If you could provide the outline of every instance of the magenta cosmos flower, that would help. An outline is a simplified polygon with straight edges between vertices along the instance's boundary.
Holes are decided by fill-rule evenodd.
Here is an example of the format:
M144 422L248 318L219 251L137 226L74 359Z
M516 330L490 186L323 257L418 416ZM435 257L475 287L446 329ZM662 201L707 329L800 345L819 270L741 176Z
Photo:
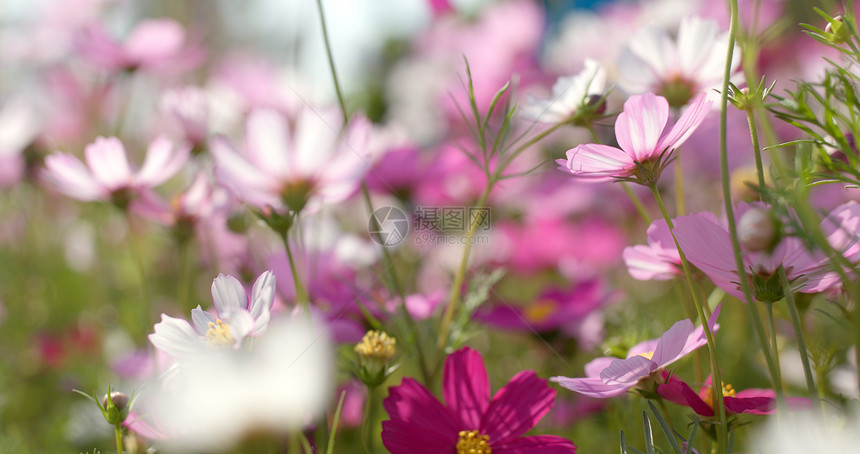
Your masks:
M669 112L669 105L665 98L650 93L632 96L624 104L623 112L618 115L615 124L616 138L620 148L599 144L582 144L568 151L566 160L562 159L556 160L562 169L585 181L598 182L614 180L627 180L647 185L656 183L664 167L668 164L671 153L686 141L709 112L712 104L703 92L693 101L677 122L670 130L666 131Z
M316 110L307 106L294 118L288 118L280 112L269 109L257 109L249 114L246 125L244 153L239 153L227 140L219 138L213 141L211 150L216 161L216 173L223 183L234 191L241 200L262 209L271 208L283 215L288 209L295 212L318 209L323 203L336 203L345 200L357 190L371 162L365 152L372 126L365 118L354 116L341 136L339 132L343 122L339 113L331 109Z
M701 416L710 417L715 416L712 387L712 377L708 376L704 385L697 393L686 383L675 376L670 376L667 383L659 385L657 389L658 394L665 399L682 406L688 406ZM774 390L753 388L737 391L729 384L722 384L722 392L727 412L736 414L743 413L762 415L775 413L776 409L776 396ZM809 404L808 398L787 398L787 402L792 405L801 406Z
M159 136L149 146L144 164L139 171L135 172L130 167L123 144L115 137L106 138L100 137L85 148L86 166L76 157L70 154L58 152L45 158L46 169L44 177L66 195L82 201L110 201L123 208L143 190L157 186L171 178L184 165L189 153L189 147L185 145L176 147L165 137Z
M391 419L383 422L382 440L385 447L393 454L489 454L561 454L576 453L576 448L570 441L554 435L524 436L553 406L556 392L532 371L521 371L491 398L488 376L480 353L469 348L463 348L448 356L444 365L442 393L445 401L444 406L427 389L412 378L406 377L399 386L391 388L383 404Z
M638 344L629 351L626 358L606 357L596 358L585 365L586 378L552 377L551 381L558 382L561 386L590 397L605 398L617 396L636 386L642 380L652 376L667 366L706 344L706 338L702 327L694 327L690 320L685 319L677 322L658 339L649 340ZM718 305L707 324L712 332L719 328L716 323L720 310Z

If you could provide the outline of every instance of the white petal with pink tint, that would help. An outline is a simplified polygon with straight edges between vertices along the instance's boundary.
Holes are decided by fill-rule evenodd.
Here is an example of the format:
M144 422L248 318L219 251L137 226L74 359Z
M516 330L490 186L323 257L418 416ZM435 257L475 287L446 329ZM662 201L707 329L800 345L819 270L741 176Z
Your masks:
M649 93L641 95L631 96L624 104L624 111L618 115L615 125L616 137L620 147L636 161L643 161L649 158L660 154L663 150L656 147L668 119L669 106L665 98Z
M697 128L711 110L712 102L707 96L705 92L702 92L693 100L670 131L662 138L657 146L660 150L668 148L675 149L681 146Z
M137 184L148 186L156 186L166 181L177 172L178 172L189 156L190 148L186 145L181 145L174 151L174 144L163 135L157 137L150 145L147 151L145 162L135 178Z
M291 132L285 116L272 109L257 109L249 114L246 124L246 140L247 154L251 162L256 168L265 170L267 174L277 178L288 178L297 171L291 163L289 158L294 152L292 144Z
M579 177L594 181L608 181L616 177L624 176L635 166L631 157L619 149L599 144L583 144L567 152L566 170Z
M109 194L93 179L89 171L79 159L69 154L58 152L45 158L46 173L45 178L56 186L63 192L76 199L85 201L106 200Z
M132 176L125 150L121 142L115 137L106 138L98 137L95 142L86 146L85 153L87 164L96 181L110 190L118 189L124 186L129 186L132 182Z

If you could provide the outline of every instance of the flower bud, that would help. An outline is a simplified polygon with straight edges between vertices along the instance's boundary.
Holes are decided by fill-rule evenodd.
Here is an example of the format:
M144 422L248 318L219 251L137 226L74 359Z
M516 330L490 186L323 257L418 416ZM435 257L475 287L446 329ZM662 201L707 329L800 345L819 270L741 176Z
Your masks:
M829 20L827 25L824 30L826 38L833 44L842 44L848 41L851 37L851 31L849 26L844 21L844 17L840 15L835 17L831 20Z
M105 418L109 424L114 425L120 424L127 418L129 411L129 396L119 392L111 392L109 400L107 394L103 396L102 401L103 413Z
M354 347L354 351L358 354L359 360L359 377L367 386L375 386L381 384L391 372L387 368L390 361L396 353L396 340L385 333L381 331L370 330L366 333L362 340Z
M769 211L759 208L752 208L741 217L738 223L738 235L740 242L745 249L752 252L767 251L771 250L779 242L779 227L777 221Z

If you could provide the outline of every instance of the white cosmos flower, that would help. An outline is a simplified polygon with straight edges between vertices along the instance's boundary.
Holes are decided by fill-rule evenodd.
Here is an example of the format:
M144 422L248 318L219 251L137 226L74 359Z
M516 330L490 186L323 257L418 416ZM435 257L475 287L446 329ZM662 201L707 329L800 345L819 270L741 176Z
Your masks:
M849 408L845 415L837 414L825 406L822 414L816 411L794 412L783 414L781 418L771 417L763 429L754 434L752 448L749 453L806 454L811 453L842 453L857 452L857 447L860 443L860 410L854 405Z
M596 60L586 59L584 69L575 76L560 77L552 87L552 97L548 99L541 99L529 97L523 109L523 115L538 122L547 123L558 123L572 118L581 108L589 103L589 96L603 96L606 83L606 73L604 69Z
M672 39L666 31L660 28L652 27L641 30L632 37L619 56L618 65L621 87L631 93L653 92L667 98L673 108L682 106L694 96L703 91L709 92L720 85L723 75L728 37L728 33L720 33L715 21L693 16L685 19L681 22L676 39ZM736 69L740 62L740 49L736 46L733 52L732 71Z
M182 363L165 374L162 381L140 395L139 404L154 424L164 429L167 439L162 442L174 452L220 452L228 450L247 435L266 433L282 435L298 429L324 412L333 387L333 348L322 326L303 313L274 319L268 331L255 342L253 349L241 349Z
M217 315L202 310L199 306L191 311L193 326L187 321L162 314L162 321L154 326L154 334L149 335L149 339L155 347L172 357L179 359L187 359L216 352L224 347L239 348L246 337L258 336L265 332L271 316L270 311L274 300L275 284L274 274L270 271L266 271L258 277L253 287L250 299L241 283L234 277L221 274L212 282L212 295Z

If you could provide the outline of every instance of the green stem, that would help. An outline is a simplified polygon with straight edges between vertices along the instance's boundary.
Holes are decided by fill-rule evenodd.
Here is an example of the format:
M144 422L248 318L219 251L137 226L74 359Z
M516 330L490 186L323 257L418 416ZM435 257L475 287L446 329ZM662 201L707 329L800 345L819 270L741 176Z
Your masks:
M669 216L656 185L650 185L652 193L669 228L678 251L686 281L705 334L710 357L711 373L714 383L722 383L717 354L716 345L701 302L698 297L689 264L675 236L673 222ZM726 453L728 442L727 418L721 386L713 386L713 393L720 424L718 428L718 448L720 453Z
M375 423L377 408L377 386L369 387L365 408L365 412L363 420L363 426L362 435L364 439L365 450L367 454L375 454L375 442L377 435L375 432Z
M676 215L680 216L685 214L685 202L684 195L683 174L683 170L681 164L681 154L676 151L675 156L674 168L675 184L676 211Z
M399 297L400 303L397 308L400 314L406 321L408 325L408 329L405 335L409 336L409 344L414 346L418 355L418 363L425 383L429 383L431 377L428 368L425 354L423 348L423 340L416 322L407 309L405 301L405 293L401 285L391 256L387 248L383 244L382 251L383 265L387 271L385 274L388 276L389 285ZM377 218L372 214L375 212L367 185L363 182L361 188L363 197L371 215L371 220L375 231L380 231Z
M345 126L347 124L349 117L345 104L344 97L340 85L335 65L331 46L328 33L322 0L318 0L316 1L320 23L328 61L336 93L341 110L344 124Z
M115 427L115 435L117 451L118 454L123 454L122 428L121 424L117 424L113 427Z
M126 218L128 229L127 233L138 273L140 287L143 300L143 304L141 304L142 318L148 325L144 327L143 333L148 332L154 324L151 315L150 305L152 301L149 291L146 269L141 250L134 228L130 212L126 212Z
M310 314L309 307L309 301L308 296L302 284L292 252L287 232L282 237L282 238L289 263L292 276L296 292L296 301L298 304L302 304L307 314Z
M190 241L182 241L179 246L180 260L180 278L178 284L178 299L183 310L191 311L194 308L192 300L193 289L190 266L191 260L190 245Z
M764 302L767 318L768 329L770 333L770 338L772 351L774 354L774 359L777 375L775 378L777 382L782 383L781 372L781 368L779 360L779 348L777 340L775 325L774 323L773 308L774 303L770 302Z
M731 74L732 64L732 56L737 34L738 12L737 0L730 0L730 21L729 34L723 78L721 89L720 122L720 158L721 180L727 221L736 263L736 268L745 299L746 304L761 346L777 396L781 398L782 392L781 385L777 379L779 374L770 350L760 315L755 308L748 277L746 273L734 216L729 177L727 147L727 123L728 85Z
M746 114L755 158L760 195L766 185L761 155L761 151L756 121L753 110L750 108L746 110Z
M802 363L809 395L815 409L820 409L820 401L819 394L814 381L812 372L809 361L808 353L798 311L793 297L793 293L789 282L785 272L784 267L780 266L778 270L783 287L784 297L787 305L797 341L798 349Z
M458 270L454 277L449 295L449 302L444 313L440 326L437 344L437 358L441 358L444 353L444 349L447 345L451 322L460 302L461 290L468 264L471 247L471 241L480 223L480 219L475 217L466 235L463 253ZM485 206L493 186L493 180L490 180L477 203L475 207L479 209Z

